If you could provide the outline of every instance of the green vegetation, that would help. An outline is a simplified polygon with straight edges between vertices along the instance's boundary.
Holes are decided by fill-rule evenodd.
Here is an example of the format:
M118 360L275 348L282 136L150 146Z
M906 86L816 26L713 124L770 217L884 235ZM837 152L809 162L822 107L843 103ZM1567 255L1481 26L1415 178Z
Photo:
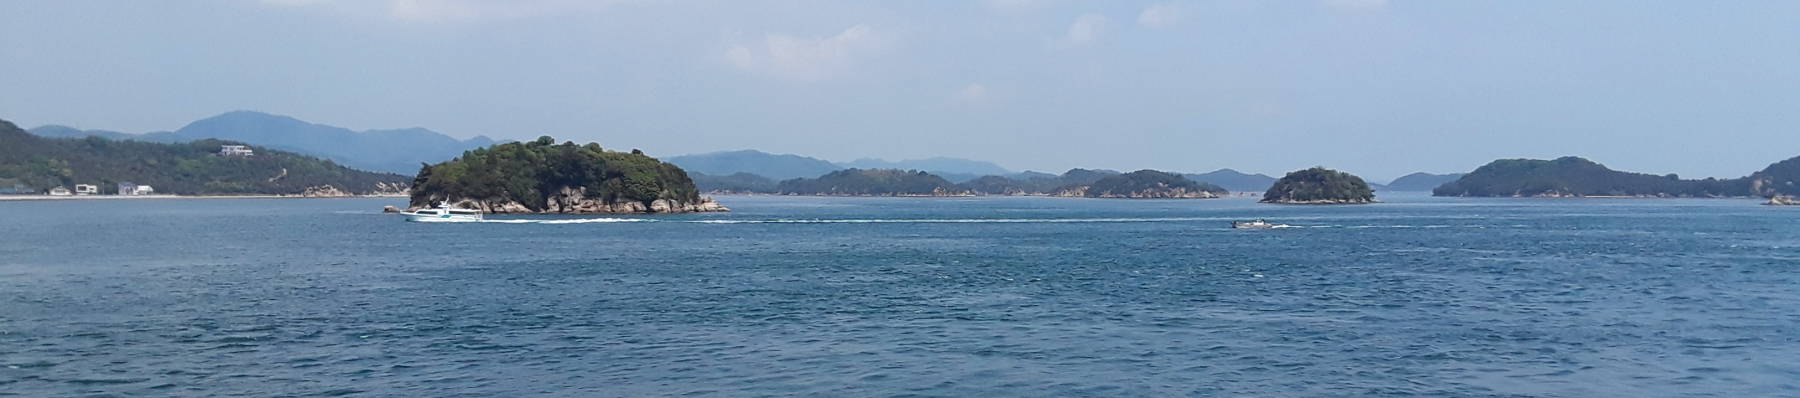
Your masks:
M152 186L160 193L192 195L203 194L298 194L310 187L330 185L352 193L372 193L381 189L377 185L404 186L406 176L354 170L326 160L258 147L255 156L245 157L216 156L220 146L232 142L216 140L202 140L178 144L107 140L99 137L76 139L45 138L27 133L11 123L0 119L0 186L24 185L40 192L56 186L72 187L76 184L97 184L103 193L114 193L118 182L127 182Z
M1316 167L1289 173L1274 183L1265 194L1261 202L1266 203L1337 204L1372 203L1374 199L1374 192L1364 180L1354 175L1321 167Z
M966 192L941 177L921 171L909 171L889 169L846 169L828 173L817 178L799 178L781 181L775 191L784 194L813 195L874 196L942 196L966 194Z
M1721 197L1752 195L1751 178L1723 180L1710 178L1701 180L1684 180L1673 174L1661 176L1611 170L1600 164L1578 157L1564 157L1553 160L1515 159L1497 160L1481 167L1457 180L1444 184L1433 190L1435 196L1511 197L1516 196L1636 196ZM1777 170L1783 161L1758 174L1766 178L1771 185L1780 185L1778 180L1784 175L1791 182L1798 172Z
M1027 178L1011 178L1000 176L986 176L970 180L958 186L963 189L979 195L1049 195L1068 190L1068 188L1088 186L1104 178L1119 175L1117 171L1105 170L1094 170L1077 168L1070 170L1059 176L1040 173L1022 174Z
M769 178L754 174L741 172L728 175L718 176L693 172L689 173L698 189L704 192L747 193L771 193L775 191L778 182Z
M528 143L513 142L464 152L461 157L442 163L424 166L414 180L411 195L412 206L428 206L438 201L467 199L495 203L514 202L534 211L546 210L550 196L561 194L565 188L581 190L585 198L610 203L637 202L647 204L660 198L689 204L699 202L699 192L685 171L676 166L645 155L635 149L629 153L607 151L597 144L578 145L571 142L556 144L553 138L545 136Z
M1800 195L1800 156L1775 163L1747 177L1747 184L1753 196L1771 197L1778 196L1793 196Z
M1177 198L1214 197L1229 194L1227 190L1216 185L1205 183L1199 183L1179 175L1153 170L1140 170L1133 172L1105 177L1094 182L1085 189L1084 196L1098 198L1104 197L1149 198Z

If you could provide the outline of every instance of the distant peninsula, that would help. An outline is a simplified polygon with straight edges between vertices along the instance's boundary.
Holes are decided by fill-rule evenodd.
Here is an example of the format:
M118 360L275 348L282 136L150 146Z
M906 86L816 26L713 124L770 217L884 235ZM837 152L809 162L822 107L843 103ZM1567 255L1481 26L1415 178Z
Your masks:
M1148 169L1101 178L1089 185L1064 187L1054 196L1079 196L1093 198L1123 198L1146 199L1169 198L1215 198L1230 194L1227 190L1216 185L1196 182L1180 175Z
M968 192L940 177L923 171L887 169L859 169L854 168L830 172L816 178L798 178L781 181L775 188L776 193L786 195L846 196L968 196Z
M671 213L729 211L716 202L701 196L685 170L634 150L628 153L609 151L594 143L579 145L572 142L557 144L553 138L545 136L528 143L513 142L468 151L454 160L422 167L414 179L409 204L416 209L447 202L457 207L475 209L490 213Z
M1800 194L1800 157L1784 160L1745 177L1732 179L1682 179L1673 174L1661 176L1612 170L1598 163L1579 157L1564 157L1552 160L1520 159L1505 159L1493 161L1458 179L1434 189L1435 196L1494 197L1770 197Z
M78 138L50 138L31 134L9 122L0 120L0 192L19 194L118 195L166 194L181 195L250 195L317 196L396 195L405 192L409 179L403 175L355 170L328 160L268 148L244 146L232 141L205 139L182 143L162 143L138 141L115 141L92 134L82 135Z
M112 140L166 143L184 143L207 139L213 139L279 149L330 160L349 167L380 172L407 174L414 172L420 163L437 162L452 158L466 150L490 146L498 142L481 135L467 140L460 140L423 128L355 131L340 127L313 123L282 115L240 110L228 112L192 122L174 131L162 131L134 134L102 130L83 130L67 126L49 125L33 128L27 131L43 137L72 138L98 137Z
M760 194L826 196L902 196L925 197L964 196L1035 196L1113 198L1213 198L1229 195L1229 190L1214 184L1195 181L1183 175L1154 170L1141 170L1129 173L1105 170L1075 168L1059 175L1029 171L1004 175L981 176L962 183L955 183L935 173L917 170L852 168L830 172L815 178L794 178L777 182L759 175L741 172L723 176L692 173L695 183L702 191L723 194Z
M1288 173L1277 181L1265 194L1260 202L1265 203L1296 204L1363 204L1375 202L1373 189L1360 177L1347 173L1321 167L1316 167Z

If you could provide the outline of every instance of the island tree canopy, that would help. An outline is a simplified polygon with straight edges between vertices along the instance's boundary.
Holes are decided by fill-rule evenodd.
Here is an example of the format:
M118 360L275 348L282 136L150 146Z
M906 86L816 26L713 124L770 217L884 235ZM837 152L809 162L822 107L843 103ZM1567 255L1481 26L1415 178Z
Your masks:
M424 206L446 199L469 199L493 202L517 202L534 211L546 208L550 197L561 193L564 188L583 190L585 196L609 203L638 202L647 204L660 198L688 203L700 201L699 194L688 174L677 166L660 161L635 150L629 153L607 151L595 142L580 146L569 141L558 145L553 138L546 136L530 142L515 142L467 151L460 157L444 163L423 166L415 179L411 194L413 206Z
M1265 194L1261 202L1268 203L1368 203L1374 201L1374 192L1364 180L1357 176L1347 173L1321 167L1315 167L1289 173L1277 181Z

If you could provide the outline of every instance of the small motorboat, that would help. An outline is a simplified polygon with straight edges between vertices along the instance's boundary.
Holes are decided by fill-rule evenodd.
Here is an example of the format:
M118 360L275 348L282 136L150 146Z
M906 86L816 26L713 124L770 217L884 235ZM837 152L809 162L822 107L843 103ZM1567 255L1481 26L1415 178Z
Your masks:
M1232 228L1237 229L1270 229L1288 227L1288 225L1271 223L1261 219L1250 221L1232 221Z
M442 203L436 207L420 209L400 213L406 216L408 221L417 222L478 222L483 220L483 213L478 210L455 208L446 203Z

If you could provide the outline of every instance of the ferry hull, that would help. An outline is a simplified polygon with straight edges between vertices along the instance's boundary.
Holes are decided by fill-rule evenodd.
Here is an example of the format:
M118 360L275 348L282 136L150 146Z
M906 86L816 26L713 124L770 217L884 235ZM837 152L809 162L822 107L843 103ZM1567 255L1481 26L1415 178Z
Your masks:
M407 220L413 222L478 222L483 219L478 216L448 214L444 215L422 214L406 214Z

